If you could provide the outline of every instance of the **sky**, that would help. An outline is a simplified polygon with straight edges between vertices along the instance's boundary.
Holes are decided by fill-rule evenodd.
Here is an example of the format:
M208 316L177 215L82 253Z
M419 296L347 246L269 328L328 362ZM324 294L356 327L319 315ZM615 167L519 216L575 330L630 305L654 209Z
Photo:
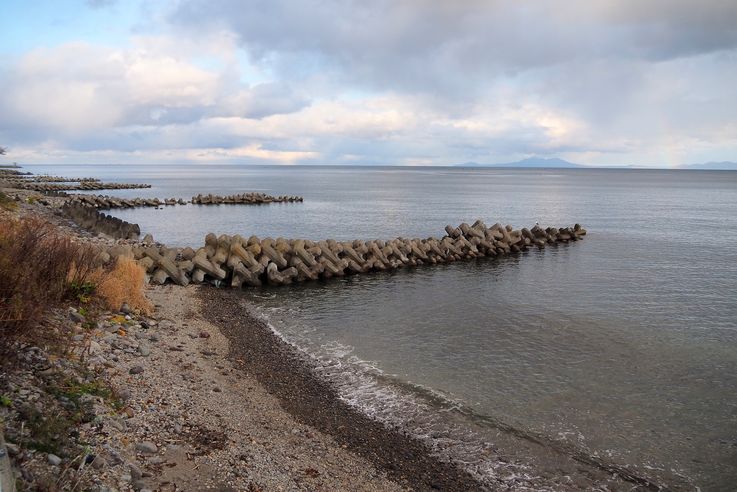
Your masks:
M465 162L500 163L534 156L563 158L580 164L672 167L686 163L737 160L737 0L562 0L558 1L442 0L163 0L155 1L93 0L4 0L0 28L0 144L10 151L2 160L24 163L190 163L393 165L452 165Z

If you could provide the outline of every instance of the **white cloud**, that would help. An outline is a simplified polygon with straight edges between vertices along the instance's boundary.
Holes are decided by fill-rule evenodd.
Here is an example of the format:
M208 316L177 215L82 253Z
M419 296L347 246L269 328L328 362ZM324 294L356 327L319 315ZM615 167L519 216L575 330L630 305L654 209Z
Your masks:
M737 3L712 0L696 4L687 0L526 2L493 1L437 2L418 0L363 2L331 0L317 2L181 0L157 35L131 37L127 46L107 47L75 42L30 51L0 68L0 139L34 160L111 156L143 160L175 158L292 163L296 162L449 164L471 160L487 162L507 161L532 154L557 155L585 163L658 163L665 160L737 159L737 28Z

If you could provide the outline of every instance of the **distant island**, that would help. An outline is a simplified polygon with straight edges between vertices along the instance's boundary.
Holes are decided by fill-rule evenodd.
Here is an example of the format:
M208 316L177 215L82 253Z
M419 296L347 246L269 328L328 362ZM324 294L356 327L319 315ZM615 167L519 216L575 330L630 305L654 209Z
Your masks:
M480 167L541 169L545 168L552 169L570 169L579 168L600 169L607 168L630 169L663 169L662 167L654 166L593 166L577 164L558 158L551 158L531 157L517 161L505 163L487 164L472 162L467 162L455 165L454 167ZM721 162L712 162L693 164L685 164L669 169L688 170L737 170L737 162L727 161Z

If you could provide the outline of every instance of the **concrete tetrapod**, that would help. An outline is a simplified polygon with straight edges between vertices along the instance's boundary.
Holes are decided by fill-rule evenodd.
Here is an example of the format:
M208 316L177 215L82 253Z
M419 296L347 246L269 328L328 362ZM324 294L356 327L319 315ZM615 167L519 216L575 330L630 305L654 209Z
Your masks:
M303 239L294 240L250 237L246 241L240 234L235 236L207 234L204 246L196 250L190 248L176 249L160 246L138 247L121 250L118 245L100 253L98 262L112 261L122 254L131 255L146 269L154 283L172 282L183 285L209 281L237 287L257 287L263 285L279 285L415 266L447 263L467 259L498 256L523 251L533 247L540 248L582 239L587 231L577 223L572 227L543 229L539 225L519 230L496 223L489 228L480 220L471 225L464 223L457 227L447 226L443 238L374 240L337 241L329 239L316 242Z

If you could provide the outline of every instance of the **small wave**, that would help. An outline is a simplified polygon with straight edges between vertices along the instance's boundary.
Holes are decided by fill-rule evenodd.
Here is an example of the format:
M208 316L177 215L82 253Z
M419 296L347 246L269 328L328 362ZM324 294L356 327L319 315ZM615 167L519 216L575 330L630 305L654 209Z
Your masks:
M460 400L429 387L400 379L395 375L387 374L374 362L358 358L353 347L333 341L315 345L309 334L315 331L306 329L292 335L286 335L272 323L272 316L291 312L289 308L268 308L251 305L256 316L264 322L277 337L303 355L315 372L336 390L341 400L390 428L398 429L424 442L438 459L459 465L483 484L495 489L502 487L517 490L558 490L569 477L561 476L551 488L548 480L539 474L541 470L528 464L535 461L534 456L520 456L518 452L508 453L516 447L527 449L535 446L562 453L578 462L585 463L636 483L650 487L659 486L623 467L604 462L597 454L588 451L584 445L584 437L579 431L559 434L553 439L512 426L491 416L478 413ZM495 442L491 442L484 435L493 435ZM498 449L501 442L505 443L506 449ZM523 447L513 445L524 441Z
M527 465L499 460L493 445L471 430L459 424L452 424L443 414L457 411L461 403L430 388L401 381L394 376L385 374L376 364L356 357L352 347L335 342L329 342L320 346L320 352L311 353L276 327L262 309L256 309L258 317L267 324L275 335L307 357L312 362L315 372L335 388L343 401L390 428L400 429L408 434L425 442L435 456L442 460L460 465L483 484L496 487L503 483L518 490L540 490L539 484L535 483L538 478Z

